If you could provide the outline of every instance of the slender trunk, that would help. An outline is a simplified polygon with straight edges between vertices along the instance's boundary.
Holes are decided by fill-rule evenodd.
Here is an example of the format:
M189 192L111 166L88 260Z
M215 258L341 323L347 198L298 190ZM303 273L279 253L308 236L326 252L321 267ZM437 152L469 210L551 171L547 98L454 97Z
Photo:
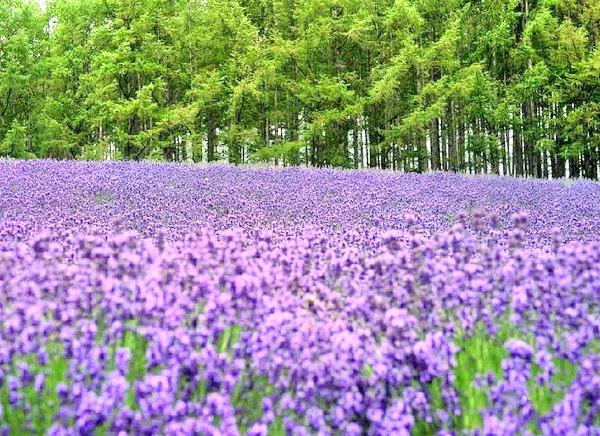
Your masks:
M485 152L479 147L479 143L477 148L470 147L472 152L473 158L473 169L475 174L479 174L482 170L483 165L482 158L482 152ZM480 139L481 133L479 120L476 118L472 124L472 128L473 134L472 138L475 138L478 142Z
M377 106L375 105L372 109L368 122L369 151L369 165L372 169L378 167L378 153L381 141L381 135L379 129L379 111Z
M389 167L389 155L388 157L389 152L388 147L382 143L380 145L380 165L381 169L388 169Z
M583 171L584 177L591 179L596 179L597 177L596 171L597 167L593 154L592 148L589 145L583 153Z
M534 165L533 146L531 142L531 136L528 132L532 123L532 117L531 106L529 100L523 104L523 118L522 139L524 159L524 172L526 176L535 176L534 170Z
M552 170L553 178L562 178L566 176L566 161L564 157L558 152L556 152L554 156L554 160L553 161L554 165Z
M264 146L267 147L270 145L270 130L269 121L268 117L266 113L266 109L264 104L260 104L260 122L261 138Z
M439 135L440 139L440 147L441 151L440 164L440 169L444 170L448 170L447 143L447 124L442 117L440 120L440 130L441 134Z
M559 128L555 133L555 144L554 149L551 156L552 174L552 178L562 178L566 176L566 161L564 156L562 153L563 146L565 145L565 140ZM556 105L551 116L556 119L562 116L563 108L558 105Z
M521 133L522 131L520 123L520 118L519 114L513 114L513 168L514 166L513 172L515 176L520 177L524 175L523 157L522 152L523 152L521 139L522 139Z
M577 156L573 156L568 158L569 162L570 176L572 178L578 178L581 176L580 167L580 157L578 154Z
M216 121L215 117L210 114L207 118L207 158L208 162L212 162L216 160L217 135L217 128Z
M458 159L457 152L455 131L454 112L454 108L452 102L450 102L448 112L447 132L448 144L448 169L451 171L456 172L458 168Z
M546 149L542 150L544 151L536 150L536 152L538 163L538 173L540 177L547 179L549 178L548 161L548 153ZM548 132L548 127L546 124L546 117L544 111L544 107L541 105L537 105L538 125L539 130L543 132Z
M491 169L493 173L499 175L500 173L500 158L502 155L505 146L504 141L504 134L503 130L500 130L499 137L499 143L493 145L495 147L492 151L490 156L491 164Z
M426 137L422 134L420 134L417 140L417 151L418 171L422 173L427 170L427 158ZM416 91L418 95L421 90L423 81L421 67L417 67L416 78Z
M510 169L511 165L509 145L509 133L508 129L502 129L501 134L502 157L503 169L503 175L510 175L511 173Z
M286 140L295 142L299 140L299 121L300 113L298 110L297 105L292 96L288 94L287 99L287 119L285 137L286 135ZM297 73L297 66L295 62L291 62L290 67L290 75L294 83L296 81ZM300 152L296 153L294 153L291 163L294 165L300 165ZM308 153L306 157L308 159Z
M458 170L463 172L466 168L465 161L465 132L466 128L464 122L459 122L458 125Z
M431 123L431 165L433 171L437 171L441 170L440 155L439 120L438 118L434 118Z
M359 152L358 129L357 120L353 119L352 141L353 147L353 164L355 169L359 169L359 162L358 164L359 156Z
M360 134L359 141L358 140L359 148L359 168L361 168L364 166L365 154L365 145L367 145L363 143L364 133L362 128L363 127L359 125L358 130Z

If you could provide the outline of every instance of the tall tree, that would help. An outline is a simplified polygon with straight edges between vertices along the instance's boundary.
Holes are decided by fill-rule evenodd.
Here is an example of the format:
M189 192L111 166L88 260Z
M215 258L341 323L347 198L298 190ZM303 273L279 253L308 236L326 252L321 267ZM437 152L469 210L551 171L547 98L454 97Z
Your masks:
M204 162L226 160L232 163L263 161L278 165L369 167L410 171L445 170L533 177L598 176L599 152L598 40L600 35L600 8L591 0L375 0L368 2L350 0L50 0L45 12L28 0L6 0L0 4L0 150L1 156L100 159L151 159Z

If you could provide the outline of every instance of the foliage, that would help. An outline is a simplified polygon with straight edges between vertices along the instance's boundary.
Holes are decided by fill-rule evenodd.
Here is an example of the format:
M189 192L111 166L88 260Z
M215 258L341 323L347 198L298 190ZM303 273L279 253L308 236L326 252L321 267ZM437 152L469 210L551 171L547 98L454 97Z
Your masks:
M540 177L598 177L599 145L600 10L594 1L544 0L537 1L385 0L362 2L355 0L137 0L48 0L45 11L29 0L8 0L0 5L0 142L3 154L15 157L35 156L62 159L118 159L210 162L223 159L233 163L261 161L282 165L361 167L366 166L411 171L444 170Z

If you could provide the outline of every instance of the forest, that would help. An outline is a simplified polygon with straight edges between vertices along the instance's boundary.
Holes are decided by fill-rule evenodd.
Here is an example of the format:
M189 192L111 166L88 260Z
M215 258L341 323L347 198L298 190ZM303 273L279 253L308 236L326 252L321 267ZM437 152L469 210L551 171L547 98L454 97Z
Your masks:
M100 160L152 160L186 162L266 163L279 166L298 165L325 167L393 169L406 172L449 171L547 178L578 177L598 179L600 147L600 1L594 0L49 0L43 6L32 0L1 0L0 5L0 157Z

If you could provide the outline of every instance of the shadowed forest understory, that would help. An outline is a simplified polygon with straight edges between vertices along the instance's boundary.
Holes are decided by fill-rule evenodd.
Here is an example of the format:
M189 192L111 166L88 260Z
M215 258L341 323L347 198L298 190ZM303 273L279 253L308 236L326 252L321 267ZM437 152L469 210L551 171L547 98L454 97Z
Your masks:
M248 163L393 169L407 171L443 170L546 178L575 177L598 178L600 141L600 3L596 0L372 0L49 0L44 8L28 0L2 0L0 10L0 157L104 160L108 159Z

